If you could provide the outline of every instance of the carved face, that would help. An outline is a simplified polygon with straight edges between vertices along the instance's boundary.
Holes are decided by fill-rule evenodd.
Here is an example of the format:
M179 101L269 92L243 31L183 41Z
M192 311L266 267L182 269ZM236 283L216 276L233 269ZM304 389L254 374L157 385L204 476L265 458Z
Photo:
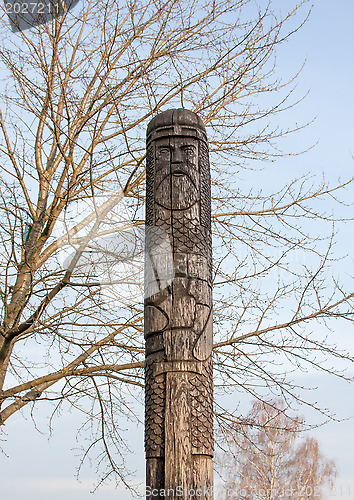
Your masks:
M198 158L198 140L190 137L177 137L169 138L168 137L155 140L155 201L165 208L171 210L184 210L188 209L195 204L198 198L199 175Z

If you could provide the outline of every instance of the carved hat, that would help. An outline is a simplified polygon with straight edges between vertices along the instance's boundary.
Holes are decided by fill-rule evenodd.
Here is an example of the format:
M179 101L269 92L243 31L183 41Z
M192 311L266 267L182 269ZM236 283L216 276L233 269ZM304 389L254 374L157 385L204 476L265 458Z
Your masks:
M148 143L159 138L171 136L193 137L207 142L207 139L205 127L199 116L195 113L189 110L180 108L178 109L170 109L156 115L150 122L147 129L147 141Z

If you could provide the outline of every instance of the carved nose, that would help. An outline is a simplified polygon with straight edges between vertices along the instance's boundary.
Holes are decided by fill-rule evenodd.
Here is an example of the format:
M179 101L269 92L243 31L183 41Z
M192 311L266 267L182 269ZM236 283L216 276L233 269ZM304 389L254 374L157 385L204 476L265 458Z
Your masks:
M183 160L181 152L179 148L175 148L177 149L172 150L171 155L171 162L174 163L182 163Z

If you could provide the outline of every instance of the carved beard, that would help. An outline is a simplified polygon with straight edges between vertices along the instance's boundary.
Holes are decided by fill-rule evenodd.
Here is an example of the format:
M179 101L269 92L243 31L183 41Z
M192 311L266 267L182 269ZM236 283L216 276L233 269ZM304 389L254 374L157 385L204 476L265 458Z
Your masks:
M193 163L193 168L196 173L194 180L186 171L190 170L189 161L184 164L180 165L172 165L171 172L164 177L158 185L156 190L155 201L165 208L171 210L186 210L192 207L197 201L199 197L198 190L196 182L199 175L197 172L197 166ZM168 192L168 196L164 194Z

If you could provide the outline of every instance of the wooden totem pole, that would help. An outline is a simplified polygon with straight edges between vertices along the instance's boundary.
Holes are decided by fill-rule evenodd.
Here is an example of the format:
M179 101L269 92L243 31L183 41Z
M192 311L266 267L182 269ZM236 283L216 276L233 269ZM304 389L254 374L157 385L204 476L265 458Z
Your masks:
M210 172L207 139L204 125L195 113L182 109L173 109L159 114L148 125L147 138L146 255L150 262L154 261L155 270L145 273L145 301L144 305L146 352L145 374L146 386L145 435L147 498L211 499L213 482L213 400L212 347L212 297ZM168 263L168 252L160 252L157 260L153 253L161 238L161 231L167 233L170 244L170 257L173 267L173 277L170 281L161 279L161 271Z

